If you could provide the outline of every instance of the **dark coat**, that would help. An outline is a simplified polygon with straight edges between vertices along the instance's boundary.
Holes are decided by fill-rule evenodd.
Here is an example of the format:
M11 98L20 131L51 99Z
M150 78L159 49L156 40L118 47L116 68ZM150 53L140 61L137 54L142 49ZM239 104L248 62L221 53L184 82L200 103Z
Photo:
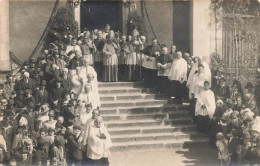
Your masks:
M230 91L229 86L225 85L222 87L220 85L216 85L215 90L214 90L216 98L218 99L222 99L224 101L228 98L230 97Z
M58 101L62 101L64 97L65 93L65 89L61 87L59 88L57 88L53 89L50 95L50 101L52 102L58 100Z
M75 55L75 57L71 59L68 65L68 69L76 69L76 67L81 66L79 67L83 66L83 58L81 57L77 58Z
M79 143L77 139L74 135L70 135L68 138L68 142L67 144L69 155L70 160L74 160L78 161L83 159L82 143Z
M48 102L48 95L49 95L47 91L48 90L40 91L42 90L37 90L35 93L35 104L37 105L41 104L40 105Z
M29 89L34 90L36 87L35 81L33 79L29 78L28 79L28 83L26 83L24 79L20 80L18 83L16 88L18 88L15 90L24 90Z
M155 53L156 51L160 52L160 50L161 50L159 46L154 46L151 45L147 46L147 47L145 51L145 54L150 57L156 57Z

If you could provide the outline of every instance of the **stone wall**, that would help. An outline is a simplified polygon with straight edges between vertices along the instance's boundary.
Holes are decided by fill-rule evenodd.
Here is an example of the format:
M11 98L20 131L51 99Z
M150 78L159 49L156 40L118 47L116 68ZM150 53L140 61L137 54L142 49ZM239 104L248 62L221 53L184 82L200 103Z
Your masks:
M44 30L49 19L55 3L55 1L39 1L33 0L35 1L9 1L9 13L10 45L10 49L14 54L17 57L22 61L26 60L30 55L35 47L41 36ZM60 1L59 7L64 5L67 3L64 1Z

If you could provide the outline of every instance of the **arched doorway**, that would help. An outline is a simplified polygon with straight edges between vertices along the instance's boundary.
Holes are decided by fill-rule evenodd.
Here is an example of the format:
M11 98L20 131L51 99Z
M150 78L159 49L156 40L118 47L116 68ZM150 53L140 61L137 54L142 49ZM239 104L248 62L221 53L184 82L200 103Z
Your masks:
M90 31L94 29L104 29L106 24L110 24L112 30L117 31L121 31L122 29L122 2L120 1L101 1L89 0L91 1L86 1L82 3L81 4L81 30L86 27Z

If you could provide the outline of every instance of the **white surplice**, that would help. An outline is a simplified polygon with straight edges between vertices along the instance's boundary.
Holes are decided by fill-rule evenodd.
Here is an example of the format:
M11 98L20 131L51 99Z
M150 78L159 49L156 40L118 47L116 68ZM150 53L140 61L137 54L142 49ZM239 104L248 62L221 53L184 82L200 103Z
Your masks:
M181 81L183 77L183 81L187 81L187 64L186 60L185 60L182 58L178 59L175 59L172 64L168 77L170 80Z
M197 99L195 110L195 116L201 115L204 116L209 115L210 118L212 118L216 108L215 99L214 93L209 89L210 90L204 91L206 90L202 90L198 96ZM202 109L201 106L204 105L207 107L204 109Z
M111 155L110 154L109 148L112 147L112 142L109 134L105 126L103 125L102 124L100 128L98 128L94 125L91 125L89 129L88 136L88 140L87 138L88 143L87 150L87 157L91 159L97 160L102 158L104 157L106 158ZM104 134L106 137L106 139L100 139L101 134Z
M81 54L79 55L82 55L81 49L79 45L73 45L75 46L71 45L68 45L66 49L66 51L67 55L70 51L77 51ZM75 55L75 53L72 53L69 57L71 60Z

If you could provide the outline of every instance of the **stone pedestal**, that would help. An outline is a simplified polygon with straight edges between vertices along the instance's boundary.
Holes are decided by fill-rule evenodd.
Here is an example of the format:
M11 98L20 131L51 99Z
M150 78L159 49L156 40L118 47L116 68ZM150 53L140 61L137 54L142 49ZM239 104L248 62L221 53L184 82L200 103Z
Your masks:
M9 0L3 0L1 1L0 2L0 70L2 71L6 71L10 70L10 66L9 49Z

